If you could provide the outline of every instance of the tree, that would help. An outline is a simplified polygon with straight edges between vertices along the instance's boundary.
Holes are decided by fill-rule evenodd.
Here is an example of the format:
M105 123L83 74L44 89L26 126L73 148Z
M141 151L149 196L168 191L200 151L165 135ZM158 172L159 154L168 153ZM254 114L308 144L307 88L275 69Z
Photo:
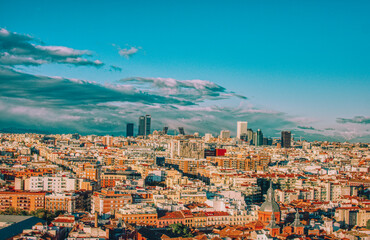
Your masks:
M190 228L188 226L184 225L181 223L177 223L169 226L171 230L172 233L177 237L193 237L193 233L192 235Z
M368 229L370 229L370 218L367 222L366 227Z

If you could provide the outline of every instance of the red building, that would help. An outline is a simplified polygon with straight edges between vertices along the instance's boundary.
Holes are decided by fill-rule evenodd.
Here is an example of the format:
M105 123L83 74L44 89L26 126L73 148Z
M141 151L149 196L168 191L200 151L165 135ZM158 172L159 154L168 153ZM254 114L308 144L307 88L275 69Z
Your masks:
M216 156L225 156L226 152L226 149L216 149Z
M183 213L180 211L177 211L173 212L168 212L163 216L159 218L158 219L157 227L159 228L163 228L173 224L180 223L186 225L187 222L185 221L187 220Z
M269 224L264 228L268 230L269 230L271 236L274 237L279 234L280 234L280 226L276 224L275 217L275 216L273 213L271 216L271 220Z

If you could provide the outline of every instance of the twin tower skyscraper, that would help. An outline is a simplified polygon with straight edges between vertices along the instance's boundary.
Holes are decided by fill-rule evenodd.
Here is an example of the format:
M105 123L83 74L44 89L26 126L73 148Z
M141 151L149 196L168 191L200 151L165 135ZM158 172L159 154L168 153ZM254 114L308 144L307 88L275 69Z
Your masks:
M146 116L141 116L139 117L138 130L138 136L146 136L151 134L151 115L144 115ZM132 123L128 123L127 126L126 131L126 135L127 137L134 136L134 124Z
M140 116L139 118L139 122L138 135L141 136L146 136L151 134L151 115L146 115L144 116Z

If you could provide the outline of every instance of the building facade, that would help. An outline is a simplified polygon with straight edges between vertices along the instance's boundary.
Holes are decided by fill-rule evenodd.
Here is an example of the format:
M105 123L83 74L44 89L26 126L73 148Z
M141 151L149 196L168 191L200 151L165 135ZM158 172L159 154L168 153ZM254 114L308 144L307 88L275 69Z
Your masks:
M15 191L13 192L7 191L3 192L0 192L0 211L3 211L8 209L12 207L12 208L26 211L34 211L38 209L44 209L45 207L45 192L37 192Z
M247 121L243 122L244 121L238 121L237 124L237 138L240 139L241 139L242 136L245 135L243 136L247 135L248 126L248 122Z

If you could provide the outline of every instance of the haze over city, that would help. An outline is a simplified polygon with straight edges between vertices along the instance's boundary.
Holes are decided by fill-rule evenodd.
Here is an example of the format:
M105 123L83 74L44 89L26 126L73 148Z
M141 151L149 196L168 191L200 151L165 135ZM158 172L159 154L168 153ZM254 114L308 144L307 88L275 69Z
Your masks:
M152 130L159 130L166 126L173 130L183 126L187 133L211 133L216 135L222 130L230 130L232 136L236 136L236 121L247 121L250 128L263 130L264 136L279 137L282 130L292 131L297 136L311 141L316 140L370 142L370 71L369 62L370 50L369 17L370 3L366 1L315 1L303 2L281 1L233 1L228 3L219 1L125 1L105 3L98 1L0 1L0 130L4 132L33 132L125 135L126 123L135 123L135 134L139 116L147 114L152 115Z

